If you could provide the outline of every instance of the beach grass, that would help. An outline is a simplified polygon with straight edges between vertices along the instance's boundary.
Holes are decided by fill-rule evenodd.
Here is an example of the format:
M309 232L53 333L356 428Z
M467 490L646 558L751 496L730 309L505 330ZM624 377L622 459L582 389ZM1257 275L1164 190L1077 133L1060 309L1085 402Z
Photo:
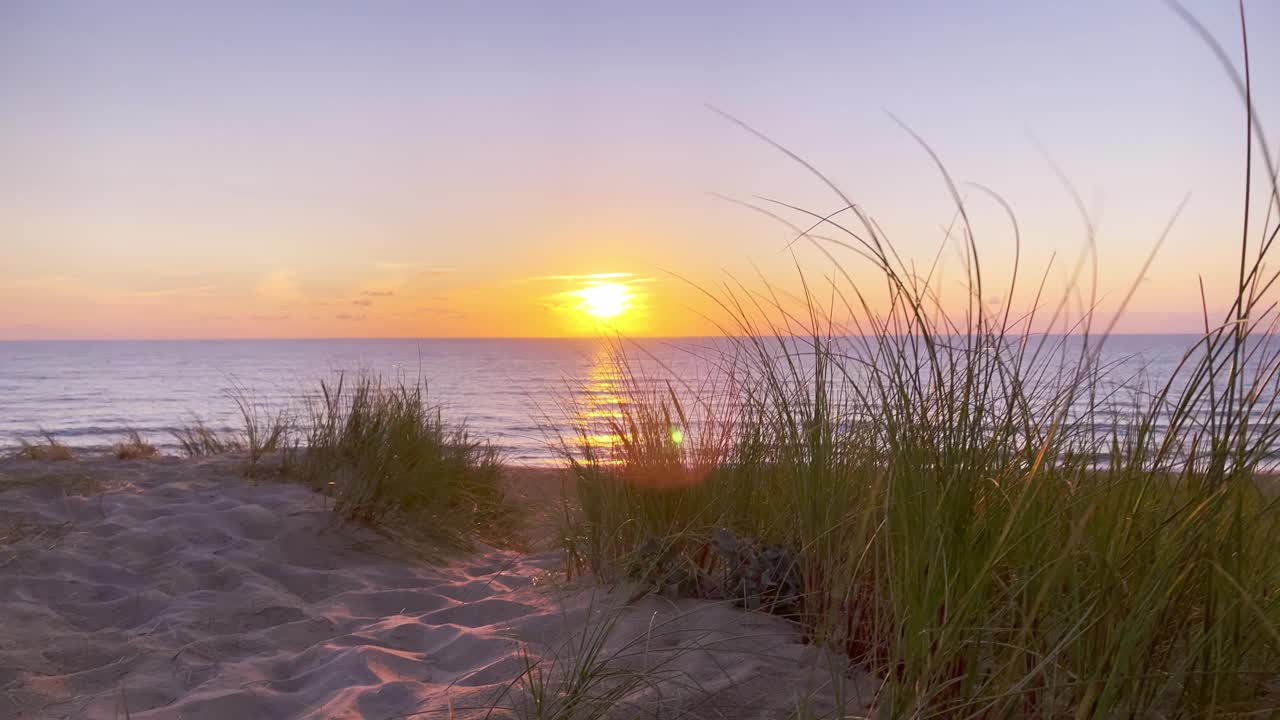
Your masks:
M45 461L67 461L76 459L76 453L69 447L60 442L50 433L42 431L41 435L42 441L34 441L23 438L16 453L18 457L30 460Z
M298 462L298 474L316 490L333 496L334 511L347 520L384 528L395 528L451 545L467 545L474 537L499 545L513 542L514 514L502 486L503 465L497 447L472 437L464 423L445 420L442 408L429 402L424 384L388 383L366 375L351 379L344 375L331 382L324 381L310 408L306 447Z
M333 510L345 520L437 544L460 547L477 538L497 545L515 544L515 514L503 488L501 455L490 443L472 437L465 424L448 421L439 406L429 404L424 384L385 384L379 377L338 375L333 381L320 381L317 394L309 397L304 409L260 401L252 391L234 382L227 392L241 418L239 431L217 431L196 416L172 433L186 457L205 457L233 453L245 455L244 476L256 481L265 477L303 482L333 499Z
M260 400L254 392L235 381L225 392L239 413L241 424L239 430L217 430L208 426L202 418L194 416L171 433L185 457L208 457L232 453L243 453L246 457L244 476L255 479L270 474L283 477L289 474L297 454L301 435L293 411L288 406L274 406ZM275 458L276 462L263 463L269 457Z
M1189 346L1175 371L1151 385L1113 376L1100 357L1114 322L1065 309L1098 303L1078 282L1054 300L1037 287L1028 313L989 305L977 233L968 223L968 203L935 153L921 141L955 202L967 289L960 305L943 303L939 278L903 262L882 227L842 193L837 213L795 210L795 240L814 245L832 264L819 278L798 271L799 292L731 283L702 291L718 308L725 339L705 356L720 373L713 389L684 387L679 377L619 339L612 351L614 405L570 411L597 419L556 442L576 485L563 537L570 566L610 579L629 578L649 590L723 598L789 615L817 642L839 648L883 684L876 703L880 717L1196 717L1273 712L1280 696L1280 500L1272 476L1279 424L1280 349L1273 339L1277 318L1267 257L1277 236L1275 171L1250 109L1249 155L1267 164L1267 212L1251 214L1247 200L1238 279L1227 311L1217 317L1205 307L1203 335ZM1017 262L1012 277L999 282L1005 299L1017 296Z
M582 627L574 631L560 644L537 654L527 646L520 648L524 669L506 688L498 703L510 697L512 690L519 690L519 701L511 705L521 720L576 720L580 718L602 718L634 709L635 697L664 684L673 687L693 683L688 676L672 667L677 658L694 650L689 644L660 659L649 660L647 651L655 639L652 632L611 645L623 608L600 608L598 613L591 608ZM656 631L660 636L664 628L658 627Z
M232 433L224 433L211 428L199 416L194 416L171 433L181 451L188 458L206 457L241 451L244 447L243 442Z
M158 456L158 450L154 445L145 441L135 429L128 429L124 438L113 446L112 451L117 459L126 460L152 458Z
M857 441L806 411L800 420L749 438L709 472L684 463L679 484L647 485L656 462L623 456L620 462L575 461L580 507L570 531L579 562L608 578L627 576L654 590L736 599L747 607L782 607L818 642L837 646L885 683L879 703L890 716L1053 714L1084 708L1086 717L1142 714L1175 708L1262 707L1262 693L1280 666L1280 565L1271 549L1280 538L1280 512L1247 474L1209 480L1219 472L1207 464L1177 473L1152 468L1131 455L1104 472L1051 446L1052 439L1005 453L971 435L951 436L919 417L914 426L884 428L879 438ZM722 553L725 533L779 549L776 562L759 562L764 553Z
M652 590L733 599L750 608L778 608L804 626L815 642L837 646L885 683L879 703L891 717L1040 715L1137 716L1179 708L1191 715L1266 707L1280 664L1280 498L1261 475L1277 419L1255 379L1274 375L1280 356L1256 356L1246 379L1243 356L1262 352L1246 332L1211 333L1188 353L1189 379L1181 388L1172 384L1117 429L1100 430L1088 394L1103 392L1089 356L1063 375L1040 370L1063 367L1061 352L1033 362L1035 338L978 331L958 339L915 324L850 340L824 333L805 338L758 334L735 340L735 369L742 377L732 412L695 413L703 398L681 399L665 385L628 374L610 427L616 444L604 450L585 437L564 447L577 488L564 543L572 564L610 580L626 576ZM896 308L898 315L921 316L920 306ZM1226 359L1241 355L1240 370Z
M759 708L743 707L741 689L723 683L741 663L755 660L760 652L755 645L777 641L777 636L766 634L719 635L706 615L713 605L706 605L660 617L652 614L641 632L626 628L626 615L640 612L629 602L603 594L592 595L580 624L570 628L560 641L539 647L519 646L523 670L503 686L483 717L512 716L525 720L593 720L598 718L735 717ZM790 717L844 718L849 706L843 690L826 687L833 679L843 687L845 680L814 663L814 686L777 688L768 698L779 709L794 704ZM817 703L814 698L823 690L831 690ZM821 704L823 712L806 712Z
M238 383L234 383L228 393L241 416L242 426L241 436L235 441L235 450L247 453L247 460L243 471L246 477L256 478L273 473L281 479L290 474L299 447L300 435L293 412L288 406L273 407L262 401L251 391ZM263 463L268 456L276 458L276 463Z

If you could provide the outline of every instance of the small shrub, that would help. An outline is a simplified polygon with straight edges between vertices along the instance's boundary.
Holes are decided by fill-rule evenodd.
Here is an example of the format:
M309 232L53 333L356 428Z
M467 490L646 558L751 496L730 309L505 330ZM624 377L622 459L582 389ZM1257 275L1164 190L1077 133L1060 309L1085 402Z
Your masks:
M747 538L741 538L725 528L717 528L709 545L722 568L723 579L717 587L722 597L735 601L750 610L763 609L784 615L794 615L799 611L802 591L802 580L799 570L798 554L782 545L765 545Z
M124 460L152 458L158 455L157 447L144 441L136 430L129 429L124 440L113 447L113 452L118 459Z

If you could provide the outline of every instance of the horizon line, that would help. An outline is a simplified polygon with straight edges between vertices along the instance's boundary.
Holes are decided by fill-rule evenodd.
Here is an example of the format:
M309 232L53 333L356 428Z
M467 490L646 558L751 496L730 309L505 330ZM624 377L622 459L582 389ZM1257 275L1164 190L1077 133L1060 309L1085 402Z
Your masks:
M248 336L204 337L108 337L0 338L0 343L70 342L200 342L301 341L362 341L409 340L425 341L446 340L602 340L618 338L636 340L662 340L755 337L747 334L634 335L582 335L536 336L532 335L486 336L452 335L428 336L286 336L270 337ZM1180 331L1176 332L1111 332L1110 337L1135 336L1203 336L1203 332ZM1033 332L1029 336L1085 336L1077 332ZM870 337L866 335L852 333L833 335L829 337ZM784 337L810 337L806 334L793 334ZM1092 334L1096 338L1104 337L1100 334ZM1017 337L1023 334L1018 333L1010 336Z

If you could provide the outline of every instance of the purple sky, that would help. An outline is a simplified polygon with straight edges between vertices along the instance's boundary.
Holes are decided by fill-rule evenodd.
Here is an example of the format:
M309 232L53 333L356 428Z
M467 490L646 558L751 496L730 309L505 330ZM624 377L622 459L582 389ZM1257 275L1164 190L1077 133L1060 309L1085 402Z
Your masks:
M0 241L4 247L0 278L0 338L109 336L558 334L568 332L545 277L621 271L642 280L652 313L634 332L693 332L657 311L680 297L665 269L710 283L721 273L788 273L787 231L708 194L777 196L824 213L839 202L801 168L708 110L712 103L751 123L821 167L875 215L908 256L931 260L950 216L949 199L928 159L884 112L887 108L924 135L956 175L1000 190L1020 214L1028 267L1040 272L1053 253L1074 258L1082 241L1081 221L1031 138L1038 138L1071 178L1100 222L1101 287L1120 295L1183 194L1192 200L1138 296L1128 330L1195 329L1197 273L1214 289L1231 285L1243 171L1241 102L1215 59L1194 33L1159 0L780 3L403 3L106 3L9 0L0 11ZM1280 137L1280 2L1248 2L1258 107L1274 140ZM973 197L975 221L993 278L1007 274L1011 245L1007 225L991 203ZM1239 24L1232 1L1187 2L1237 58ZM363 296L360 315L334 307Z

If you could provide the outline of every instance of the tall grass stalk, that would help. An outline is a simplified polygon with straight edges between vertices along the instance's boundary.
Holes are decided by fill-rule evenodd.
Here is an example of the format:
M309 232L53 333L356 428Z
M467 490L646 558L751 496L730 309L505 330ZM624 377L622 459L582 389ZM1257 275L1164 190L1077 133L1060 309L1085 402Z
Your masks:
M1280 196L1267 150L1249 103L1250 157L1266 158L1270 188L1260 236L1243 235L1239 276L1230 308L1220 319L1204 313L1203 334L1185 353L1175 372L1147 393L1114 377L1103 356L1108 330L1097 333L1092 313L1068 321L1074 288L1057 303L1043 303L1043 284L1032 288L1032 310L1018 316L1008 308L1021 286L1017 266L1003 285L1005 308L988 307L978 240L964 199L936 154L923 141L956 205L969 297L959 310L943 303L937 275L914 271L876 222L846 196L833 215L793 208L797 240L813 244L832 262L833 272L820 282L801 272L799 297L732 284L704 292L718 306L725 337L717 351L724 381L713 394L676 386L669 373L640 371L622 341L615 349L617 401L603 425L612 442L602 448L597 427L560 444L577 484L577 503L566 537L572 560L597 573L624 573L656 538L668 563L704 577L715 572L718 529L790 549L801 580L794 616L817 642L840 647L884 683L877 704L882 717L1198 717L1275 709L1280 658L1280 496L1269 474L1280 429L1280 349L1274 341L1276 272L1265 269L1279 226L1271 225ZM868 260L878 280L869 283L846 263Z
M248 455L244 472L247 477L255 477L262 473L262 461L269 455L278 454L279 463L272 468L280 477L288 474L295 459L299 437L293 415L287 407L273 408L262 402L248 389L234 382L227 394L236 406L243 423L243 441L237 448L242 447Z
M240 451L244 448L243 442L232 433L223 433L209 427L199 416L193 416L191 420L171 432L185 457L205 457Z
M158 449L153 445L143 439L136 429L128 429L124 438L113 446L112 451L117 459L125 460L153 458L158 455Z
M567 636L545 647L519 646L524 670L501 689L483 717L487 718L513 716L522 720L594 720L601 718L761 717L759 706L743 707L742 702L760 702L759 687L741 688L731 679L739 666L768 657L767 651L779 638L770 634L726 635L707 615L710 605L660 616L642 613L648 622L640 627L626 621L626 615L644 612L628 604L606 603L592 595L581 617L566 618ZM767 701L780 716L792 709L796 717L845 717L844 678L833 677L815 661L813 683L800 687L781 687L767 694Z

